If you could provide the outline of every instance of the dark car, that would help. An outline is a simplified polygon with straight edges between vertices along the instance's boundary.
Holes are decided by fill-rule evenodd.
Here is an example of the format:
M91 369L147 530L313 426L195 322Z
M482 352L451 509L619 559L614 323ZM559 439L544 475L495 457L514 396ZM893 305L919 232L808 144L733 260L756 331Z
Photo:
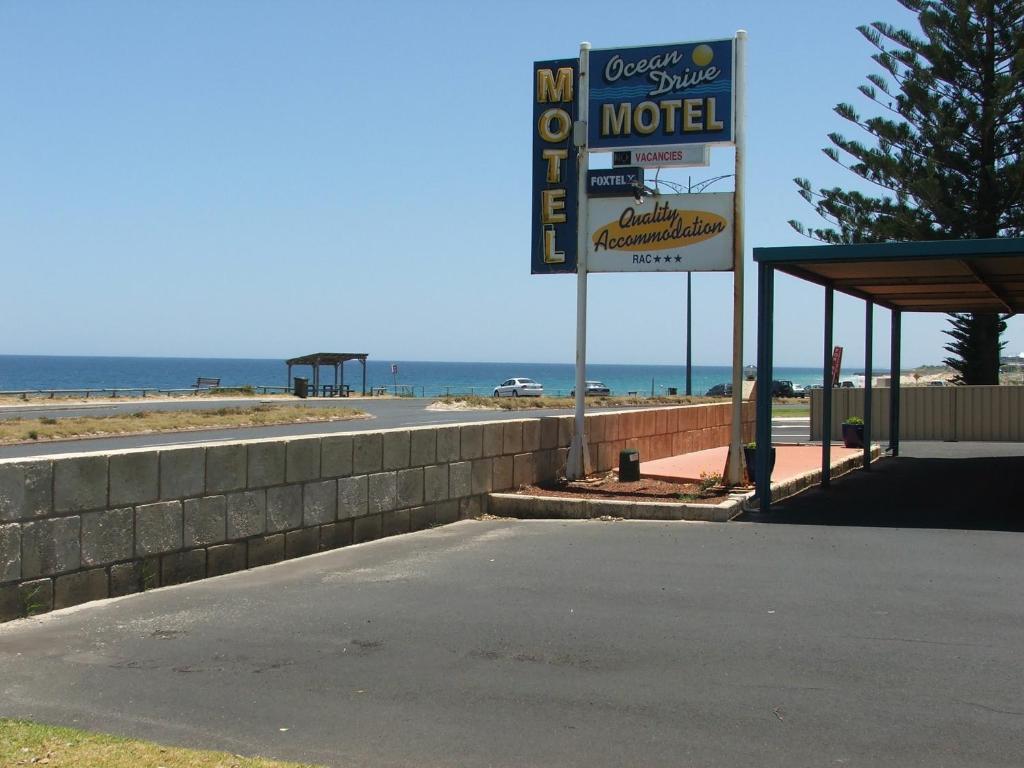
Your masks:
M714 386L706 392L706 396L711 397L726 397L732 395L732 387L731 383L722 383Z
M793 397L795 393L792 381L784 380L772 380L771 393L772 397Z

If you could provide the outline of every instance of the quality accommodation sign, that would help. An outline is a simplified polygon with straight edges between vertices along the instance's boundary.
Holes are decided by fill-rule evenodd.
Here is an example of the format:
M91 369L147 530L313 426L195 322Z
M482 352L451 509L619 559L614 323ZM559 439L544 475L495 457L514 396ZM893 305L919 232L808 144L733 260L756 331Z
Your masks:
M654 147L663 145L732 143L734 139L734 39L641 47L592 50L590 56L588 146L590 150Z
M728 271L733 269L733 193L658 195L639 203L632 199L616 198L593 199L588 201L589 234L587 260L587 272L651 272Z
M577 264L578 151L573 142L573 125L577 118L577 103L578 59L534 62L533 92L533 159L531 274L575 273Z

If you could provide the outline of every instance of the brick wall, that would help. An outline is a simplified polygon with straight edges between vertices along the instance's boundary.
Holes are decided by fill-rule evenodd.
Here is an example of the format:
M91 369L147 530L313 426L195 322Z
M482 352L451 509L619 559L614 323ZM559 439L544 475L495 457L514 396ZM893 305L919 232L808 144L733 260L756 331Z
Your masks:
M89 601L204 578L471 517L483 513L488 493L555 477L563 468L573 426L572 416L483 423L155 449L0 461L0 621ZM621 448L638 448L644 460L728 444L730 405L717 404L591 415L586 420L594 469L605 470L616 466ZM753 435L753 405L744 405L744 439Z

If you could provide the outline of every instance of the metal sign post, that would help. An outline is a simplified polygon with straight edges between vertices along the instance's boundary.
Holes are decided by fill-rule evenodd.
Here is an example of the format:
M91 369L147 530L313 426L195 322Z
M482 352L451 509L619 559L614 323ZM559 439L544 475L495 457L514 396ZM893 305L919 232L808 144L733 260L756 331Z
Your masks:
M587 127L589 107L589 65L590 43L584 42L580 44L578 87L578 121L574 129L574 142L578 151L577 280L577 319L575 393L575 413L574 432L567 459L566 476L569 481L586 477L590 470L590 460L585 431L585 388L587 304L587 262L588 216L587 171L589 166L587 148Z
M743 351L744 247L744 193L745 171L745 53L747 34L743 29L736 33L735 48L735 98L734 126L735 146L734 235L733 239L734 259L732 407L731 437L726 480L731 485L738 485L743 481L742 422L743 407L742 388ZM757 392L757 397L771 397L770 392Z

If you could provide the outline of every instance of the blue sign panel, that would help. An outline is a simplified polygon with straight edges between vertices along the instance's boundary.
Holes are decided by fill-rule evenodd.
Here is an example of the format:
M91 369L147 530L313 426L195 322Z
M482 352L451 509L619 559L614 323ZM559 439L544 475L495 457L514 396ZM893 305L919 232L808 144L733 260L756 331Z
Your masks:
M590 55L589 117L588 146L589 150L634 148L695 143L731 143L733 139L734 40L725 40L615 49L594 49Z
M534 63L533 82L533 159L531 274L575 273L577 265L578 173L577 148L573 142L573 125L577 119L578 59L565 59Z
M592 197L619 197L636 195L643 186L644 182L644 173L641 167L617 167L610 169L588 170L587 187L587 194Z

